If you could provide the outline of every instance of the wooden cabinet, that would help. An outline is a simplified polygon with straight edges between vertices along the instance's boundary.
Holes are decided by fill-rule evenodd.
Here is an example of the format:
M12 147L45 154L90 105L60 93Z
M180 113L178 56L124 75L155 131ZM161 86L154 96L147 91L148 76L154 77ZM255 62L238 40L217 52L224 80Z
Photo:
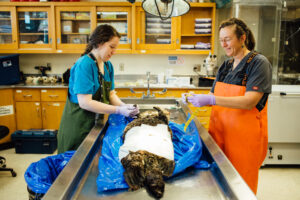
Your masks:
M96 16L97 14L97 25L108 24L112 26L121 34L120 43L117 50L117 53L131 53L132 49L132 10L131 5L125 4L124 3L122 7L119 6L121 5L113 4L112 5L102 6L98 6Z
M181 94L184 93L185 93L189 90L183 89L175 89L173 88L169 89L168 88L166 92L162 92L163 88L156 88L154 89L150 89L151 96L153 94L154 94L156 98L181 98ZM134 91L137 93L132 93L129 88L118 88L116 89L117 95L121 98L126 98L130 97L135 98L141 98L144 92L145 96L147 92L147 89L145 88L134 88Z
M144 11L140 4L137 5L140 5L136 7L136 13L135 24L136 38L135 38L137 53L153 53L153 49L156 53L165 52L171 50L176 50L176 44L180 44L177 36L178 32L178 17L170 18L171 19L162 20L158 17L149 14Z
M136 39L136 53L163 54L209 54L210 50L213 54L214 48L214 41L215 7L215 3L190 3L191 7L189 12L183 16L175 17L166 20L162 20L158 17L153 16L145 13L140 4L137 3L135 23Z
M121 34L121 38L117 53L152 54L207 54L214 51L215 3L190 3L191 9L187 14L162 21L159 17L154 17L145 13L141 6L141 2L137 2L133 4L126 2L36 2L0 2L0 53L83 53L89 38L90 33L100 24L109 24L115 27ZM211 19L211 21L200 25L195 23L195 19ZM210 47L202 44L210 42ZM192 45L193 49L184 49Z
M43 128L46 129L54 129L58 130L59 128L61 117L64 109L65 103L66 102L42 102L42 108L43 124Z
M0 144L10 142L11 140L11 135L16 129L15 116L14 109L13 90L14 89L0 89L0 97L1 95L0 102L0 125L8 127L9 131L9 134L6 136L2 138L0 138Z
M15 90L16 112L16 118L17 128L18 130L25 129L38 129L42 128L41 103L40 105L40 90L38 89L17 89Z
M16 109L16 113L17 129L58 129L59 127L60 121L64 107L67 95L67 89L16 89L15 91Z
M42 89L41 92L42 109L42 113L43 119L42 118L43 124L43 128L46 129L58 129L60 124L61 117L64 109L66 98L67 100L67 90L65 89Z
M18 130L25 129L41 129L42 127L41 105L41 103L36 101L31 102L27 101L29 102L16 102L16 116L17 128Z
M18 45L17 44L17 33L16 18L16 14L15 7L1 7L0 10L0 49L17 49Z
M209 54L209 51L214 52L214 35L215 25L215 3L191 3L191 7L189 12L179 18L180 23L180 39L179 37L180 45L180 50L182 53L187 52L190 54ZM187 49L183 48L185 45ZM195 48L192 48L193 44ZM191 46L190 49L187 46Z
M70 52L83 53L84 50L88 42L89 36L92 30L96 27L95 22L95 7L89 6L76 7L68 6L60 6L56 8L56 30L57 46L58 52Z
M39 53L42 51L51 52L51 49L54 47L52 43L52 34L54 31L54 27L52 23L51 19L53 19L52 13L50 7L17 7L18 27L18 34L19 48L21 51L30 49L35 50Z

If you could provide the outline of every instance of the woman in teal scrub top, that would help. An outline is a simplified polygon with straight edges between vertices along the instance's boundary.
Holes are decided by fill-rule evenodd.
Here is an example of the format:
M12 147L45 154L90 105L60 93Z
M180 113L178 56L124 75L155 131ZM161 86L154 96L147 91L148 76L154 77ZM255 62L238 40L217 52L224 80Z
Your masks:
M114 68L109 60L112 55L114 55L120 40L120 35L112 26L106 25L99 25L90 36L89 42L83 55L79 58L71 69L70 73L68 97L66 103L62 117L58 134L58 153L62 153L69 150L76 150L95 124L103 122L103 114L109 114L114 113L132 117L139 113L138 108L132 105L123 103L116 94L114 87Z

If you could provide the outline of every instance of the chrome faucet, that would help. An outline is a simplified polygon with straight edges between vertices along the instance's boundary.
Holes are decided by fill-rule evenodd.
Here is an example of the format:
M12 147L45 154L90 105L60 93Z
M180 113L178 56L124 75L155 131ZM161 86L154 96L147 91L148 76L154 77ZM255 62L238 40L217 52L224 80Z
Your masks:
M150 72L148 72L150 71L146 72L147 78L147 93L145 97L148 97L146 98L151 97L150 92Z
M150 72L148 72L150 71L146 72L147 80L147 91L145 96L145 92L136 92L132 89L134 88L130 88L130 91L133 93L142 93L142 99L147 98L154 98L155 96L155 94L153 93L156 93L163 94L167 92L167 89L165 88L164 87L163 91L158 92L153 92L152 96L150 90Z

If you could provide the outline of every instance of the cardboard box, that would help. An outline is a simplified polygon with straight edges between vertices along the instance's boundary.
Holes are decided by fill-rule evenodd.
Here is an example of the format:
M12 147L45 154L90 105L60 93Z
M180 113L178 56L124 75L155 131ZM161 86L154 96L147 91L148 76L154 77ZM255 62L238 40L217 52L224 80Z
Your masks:
M90 22L86 22L84 21L79 23L78 32L84 34L90 34L91 31L90 26Z
M90 19L90 13L88 12L80 12L76 13L76 19Z
M73 33L74 31L74 22L72 21L62 21L61 30L62 28L62 33Z
M88 35L68 35L68 40L67 42L71 44L87 44Z
M73 12L62 12L61 14L61 18L64 19L75 19L75 13Z

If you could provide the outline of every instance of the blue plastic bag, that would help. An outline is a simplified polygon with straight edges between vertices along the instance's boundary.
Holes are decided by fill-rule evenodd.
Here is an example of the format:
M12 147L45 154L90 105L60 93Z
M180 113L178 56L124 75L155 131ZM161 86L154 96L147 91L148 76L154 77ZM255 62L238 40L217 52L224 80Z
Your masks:
M36 193L38 193L45 194L48 190L57 177L69 161L75 152L76 151L69 151L64 153L47 157L40 160L31 164L30 165L27 169L24 175L25 180L29 189Z
M97 188L99 192L115 189L120 189L129 188L125 180L123 175L124 169L118 157L120 147L123 143L122 134L123 136L123 131L128 123L133 120L120 115L111 114L108 120L109 125L104 138L103 139L102 152L100 157L98 166L99 170L99 174L97 178ZM170 121L169 126L173 133L173 137L175 168L173 172L173 175L177 174L185 170L185 169L198 163L202 154L202 144L196 127L193 121L190 124L186 132L183 131L184 127L184 124L177 124Z

